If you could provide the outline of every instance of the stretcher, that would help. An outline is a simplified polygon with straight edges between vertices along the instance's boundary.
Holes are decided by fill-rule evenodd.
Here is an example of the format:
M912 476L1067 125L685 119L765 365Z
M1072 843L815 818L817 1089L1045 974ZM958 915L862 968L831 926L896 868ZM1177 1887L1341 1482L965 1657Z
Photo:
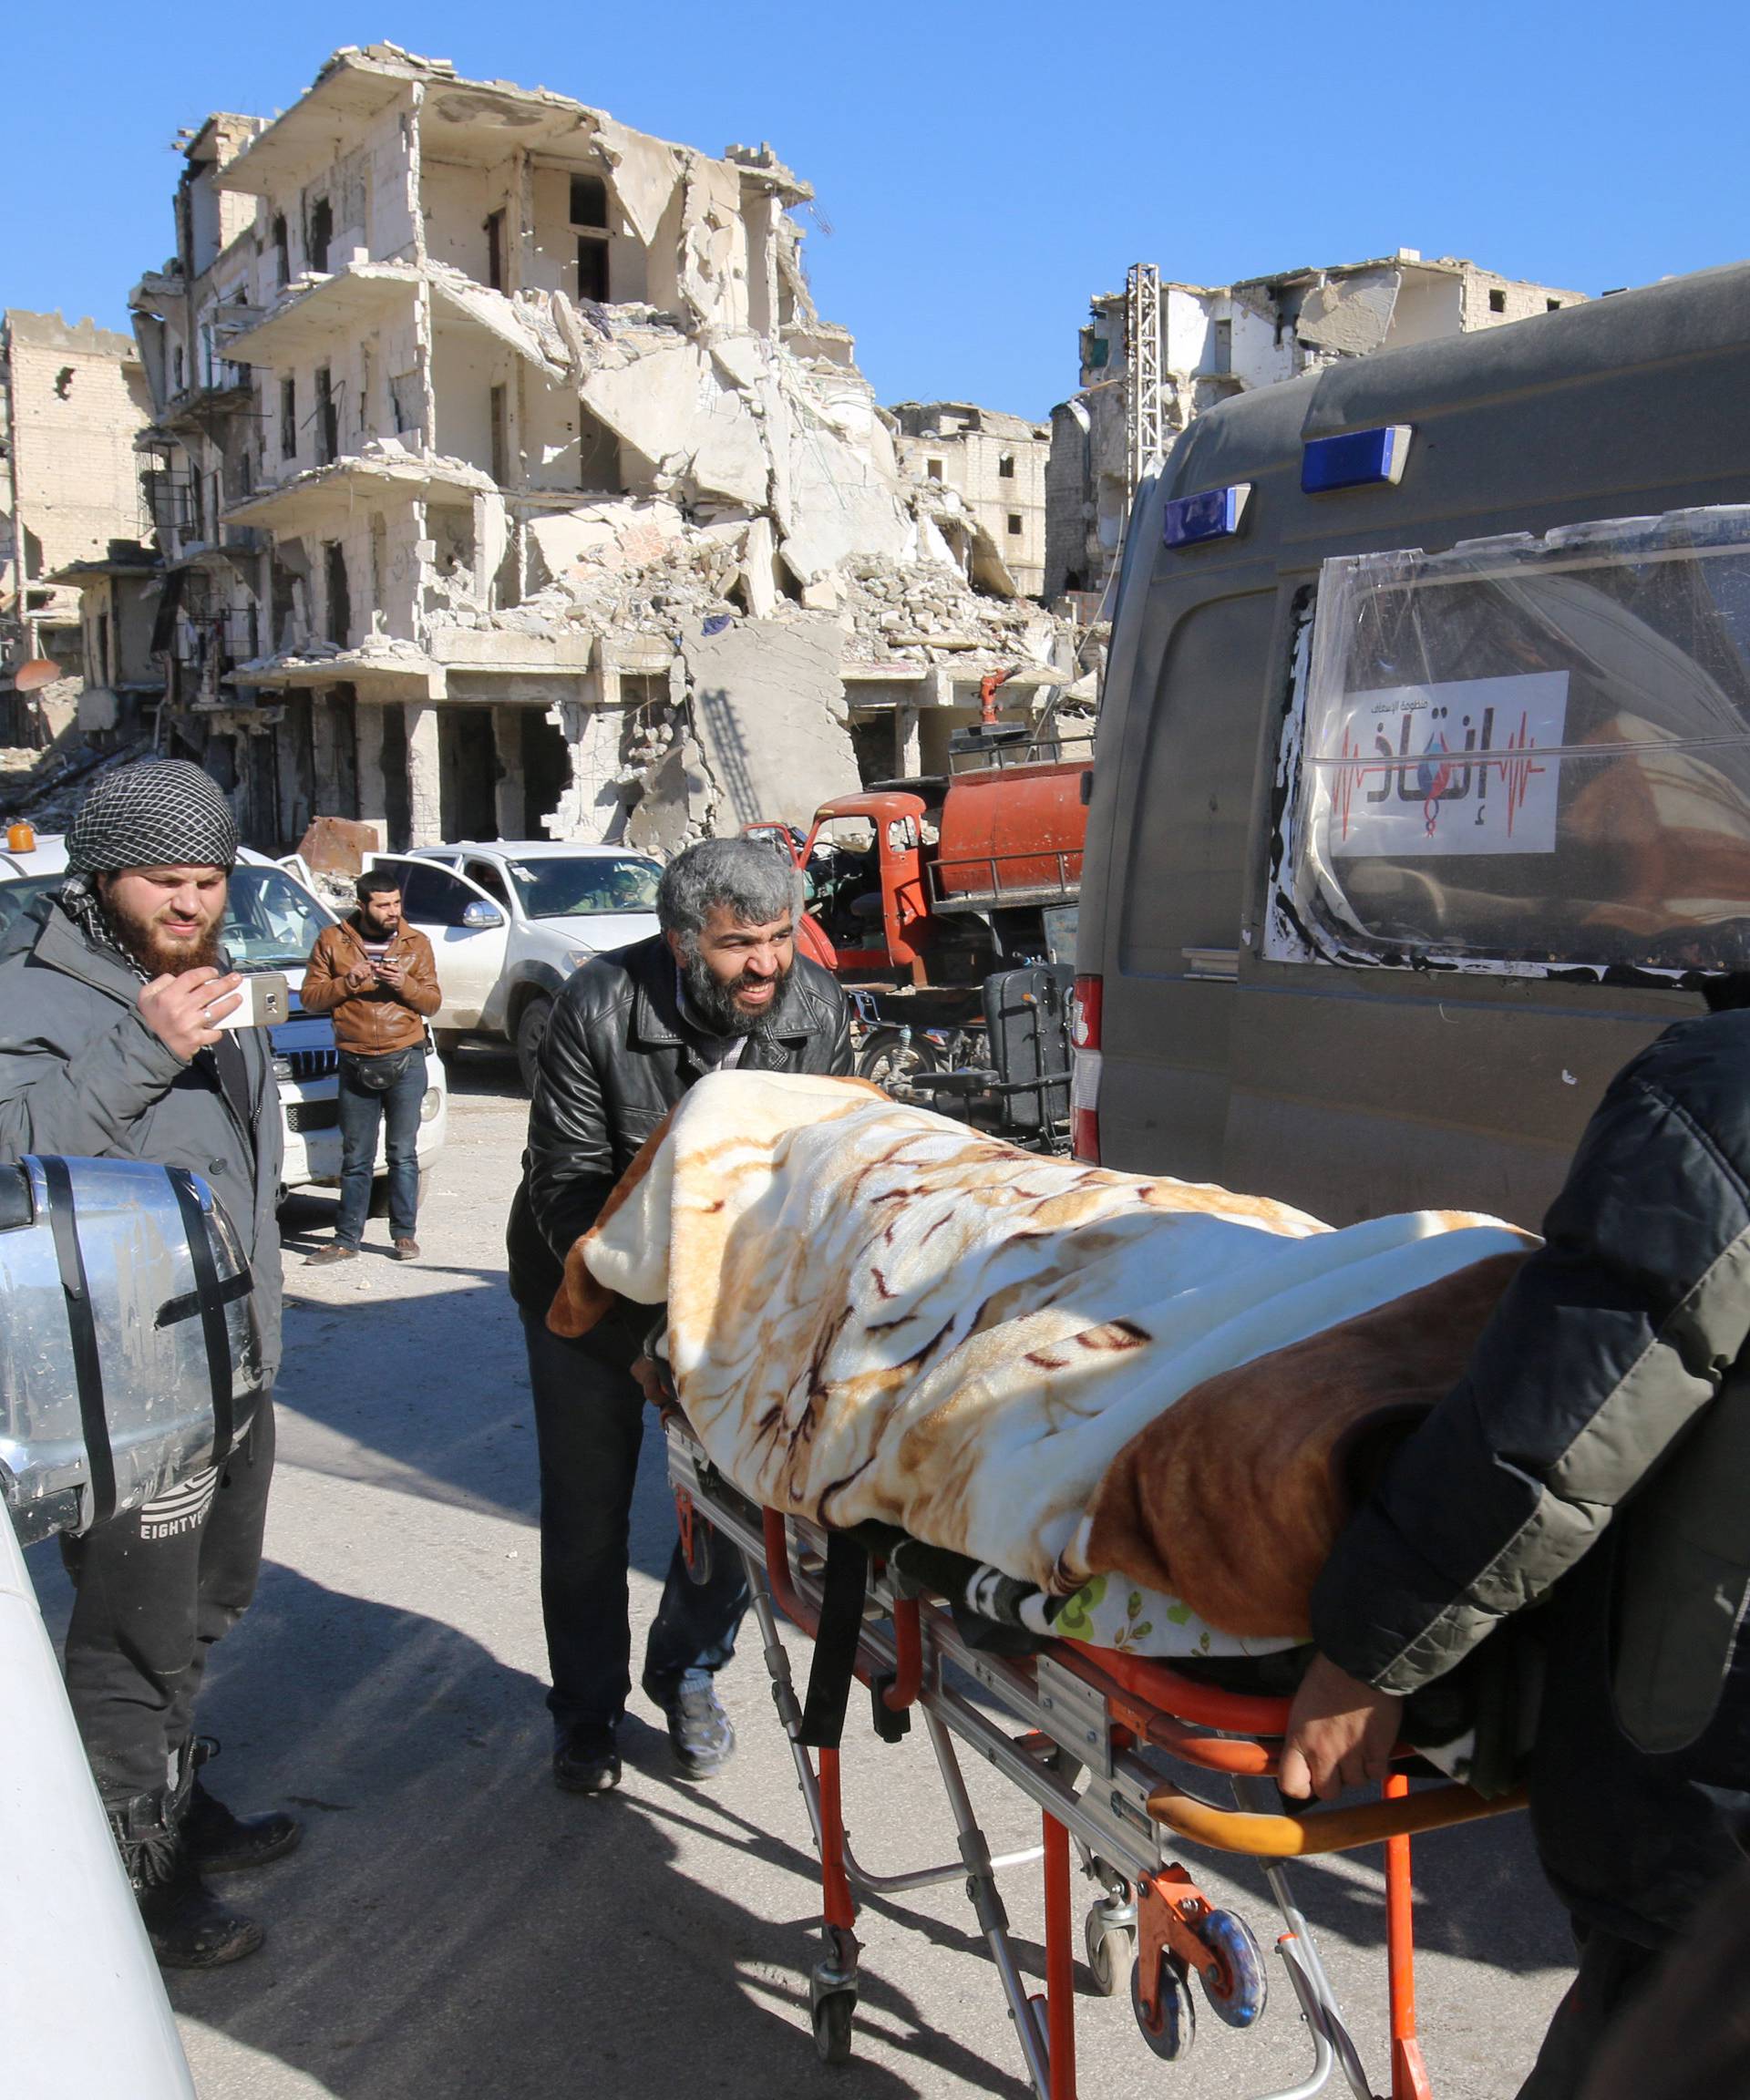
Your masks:
M1075 2100L1074 1861L1091 1891L1081 1942L1096 1992L1113 1996L1127 1987L1143 2042L1160 2059L1182 2058L1194 2038L1198 1992L1217 2018L1238 2030L1255 2026L1265 2010L1270 1973L1257 1937L1240 1915L1210 1901L1174 1855L1181 1845L1256 1858L1281 1922L1274 1947L1312 2048L1307 2075L1267 2100L1310 2100L1338 2070L1356 2100L1377 2100L1284 1868L1290 1858L1385 1845L1392 2100L1432 2100L1415 2025L1410 1838L1521 1807L1520 1794L1488 1799L1460 1785L1416 1787L1395 1770L1378 1801L1284 1815L1272 1778L1287 1702L1216 1688L1168 1665L1060 1637L1028 1656L1005 1656L970 1643L942 1604L872 1562L856 1611L853 1674L867 1690L874 1735L897 1744L917 1716L933 1755L958 1835L953 1862L879 1874L859 1861L845 1833L836 1727L815 1753L778 1628L778 1612L824 1646L832 1538L814 1525L756 1506L714 1468L681 1415L667 1419L668 1465L689 1567L726 1549L744 1555L774 1704L789 1742L822 1870L822 1952L808 1979L815 2049L825 2063L849 2059L859 1986L856 1895L889 1897L962 1879L989 1948L1037 2100ZM957 1745L975 1752L1041 1811L1041 1843L1022 1852L993 1857L964 1783ZM1031 1995L1015 1958L998 1876L1042 1861L1045 1920L1045 1992ZM1210 1789L1227 1790L1230 1807L1203 1798Z

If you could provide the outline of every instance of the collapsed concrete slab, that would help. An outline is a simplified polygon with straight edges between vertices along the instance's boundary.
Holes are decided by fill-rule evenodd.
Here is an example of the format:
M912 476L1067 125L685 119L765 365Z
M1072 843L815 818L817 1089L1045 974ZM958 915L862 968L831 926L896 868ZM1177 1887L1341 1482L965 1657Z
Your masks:
M821 801L859 789L860 775L849 730L840 664L842 634L836 623L828 620L714 622L683 638L681 654L690 685L702 753L723 798L715 827L720 833L768 818L805 826Z

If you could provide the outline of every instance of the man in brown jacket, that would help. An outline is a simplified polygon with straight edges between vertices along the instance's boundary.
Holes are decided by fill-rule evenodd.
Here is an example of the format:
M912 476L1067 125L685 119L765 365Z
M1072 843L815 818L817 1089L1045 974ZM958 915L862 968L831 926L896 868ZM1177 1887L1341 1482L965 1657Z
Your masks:
M388 1193L394 1258L417 1259L417 1167L416 1148L421 1101L426 1091L425 1021L441 1004L432 950L425 935L403 922L399 877L375 869L360 876L355 888L359 908L345 922L323 930L311 954L300 996L306 1012L332 1014L339 1057L338 1106L343 1150L341 1199L335 1241L309 1257L310 1264L326 1264L355 1257L363 1237L380 1120L386 1117Z

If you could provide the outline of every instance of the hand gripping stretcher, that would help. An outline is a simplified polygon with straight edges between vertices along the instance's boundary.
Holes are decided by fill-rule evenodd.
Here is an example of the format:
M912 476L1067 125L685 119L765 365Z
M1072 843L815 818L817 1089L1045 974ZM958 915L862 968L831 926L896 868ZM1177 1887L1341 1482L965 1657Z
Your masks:
M1098 1992L1112 1996L1127 1982L1137 2024L1157 2057L1181 2058L1194 2037L1193 1976L1214 2014L1233 2028L1252 2027L1264 2011L1268 1974L1258 1940L1237 1913L1213 1905L1171 1854L1179 1842L1257 1858L1283 1926L1274 1943L1313 2047L1307 2076L1268 2100L1310 2100L1339 2068L1356 2100L1375 2097L1284 1870L1286 1858L1385 1844L1392 2100L1432 2100L1415 2028L1410 1837L1520 1807L1520 1794L1489 1800L1457 1784L1411 1791L1407 1776L1395 1772L1379 1801L1285 1816L1272 1780L1286 1701L1214 1689L1163 1663L1057 1638L1036 1654L1010 1660L968 1644L949 1612L875 1562L856 1590L849 1624L828 1572L840 1535L757 1508L713 1468L683 1419L668 1417L668 1460L689 1567L725 1549L743 1553L775 1704L789 1742L821 1864L824 1949L809 1977L816 2052L828 2064L849 2059L859 1982L854 1891L889 1897L962 1879L990 1949L1037 2100L1073 2100L1076 2094L1071 1846L1096 1894L1084 1920L1084 1951ZM824 1651L834 1617L856 1680L869 1689L876 1736L895 1744L920 1715L956 1824L960 1857L953 1863L883 1875L866 1870L850 1849L841 1814L839 1712L823 1732L798 1697L777 1622L779 1610ZM1026 1852L993 1858L957 1762L956 1740L976 1752L1040 1807L1043 1842ZM1044 1860L1046 1992L1030 1996L1014 1956L997 1874ZM1225 1782L1236 1806L1215 1807L1164 1773L1163 1759L1204 1785Z

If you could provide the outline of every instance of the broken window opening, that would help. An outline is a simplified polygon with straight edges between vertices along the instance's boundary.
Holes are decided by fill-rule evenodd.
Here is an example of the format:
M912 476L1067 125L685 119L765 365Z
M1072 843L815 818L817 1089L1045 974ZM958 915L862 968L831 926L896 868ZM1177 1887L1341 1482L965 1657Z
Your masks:
M489 214L484 222L488 251L488 287L499 292L505 291L504 275L504 235L506 213L502 207Z
M928 479L940 483L943 478L943 462L940 459L932 458L926 462Z
M291 462L295 457L297 447L297 427L295 377L288 376L282 379L280 390L280 449L283 461Z
M338 404L332 384L329 367L317 368L315 378L317 464L331 464L338 457Z
M1507 310L1507 301L1505 288L1496 287L1488 291L1488 309L1492 314L1504 314Z
M570 180L570 221L573 228L606 231L609 226L607 185L602 178L587 174L573 174Z
M185 355L181 345L174 347L172 358L173 393L179 396L185 390L185 376L186 370Z
M1562 302L1558 298L1547 298L1546 303L1546 312L1555 312L1562 309Z
M613 431L580 407L579 428L579 489L586 492L619 494L624 492L619 439Z
M314 271L326 273L329 268L329 250L334 230L333 205L327 197L316 199L311 209L306 246L309 267Z
M272 235L275 259L276 284L283 288L290 280L289 238L287 222L284 214L275 214L273 221Z
M489 391L489 470L494 483L501 488L507 485L509 478L506 388L501 385L492 386Z
M577 294L580 299L605 304L609 299L609 249L605 239L585 233L579 235L577 244Z
M54 381L54 390L57 397L63 400L69 398L76 370L70 365L60 367Z
M389 381L390 396L395 431L398 435L420 429L423 392L419 375L417 371L392 375Z
M343 650L349 645L351 637L351 614L348 581L344 548L339 541L324 542L324 565L326 587L328 639Z
M1022 515L1011 513L1007 517L1007 530L1010 535L1018 535L1024 530L1024 520Z
M998 475L1000 479L1014 479L1016 476L1016 460L1014 455L1004 455L999 457L998 465Z

